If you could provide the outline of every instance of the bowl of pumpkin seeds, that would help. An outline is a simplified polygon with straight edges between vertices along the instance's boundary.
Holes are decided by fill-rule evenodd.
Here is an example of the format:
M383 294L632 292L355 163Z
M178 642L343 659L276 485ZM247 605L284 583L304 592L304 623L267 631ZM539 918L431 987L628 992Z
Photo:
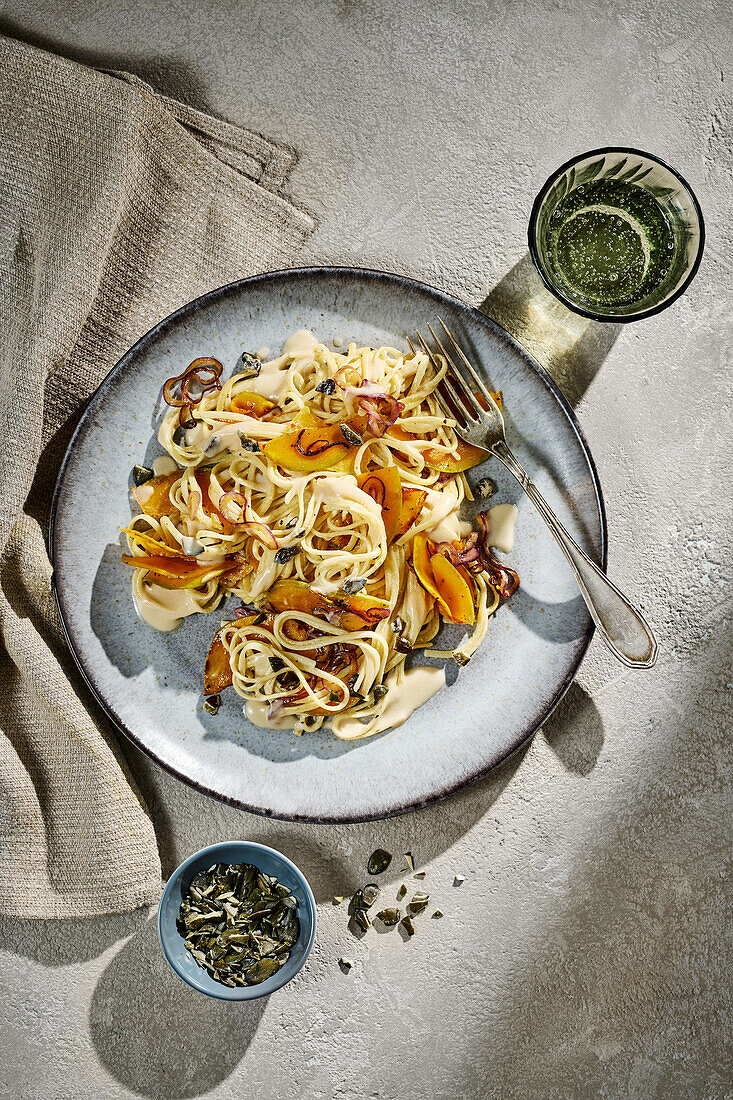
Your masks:
M158 933L164 955L175 972L193 988L206 995L233 1001L248 1000L268 995L287 984L302 968L314 943L317 916L314 896L304 875L286 856L268 846L246 841L216 843L196 853L183 862L171 876L165 888L158 910Z

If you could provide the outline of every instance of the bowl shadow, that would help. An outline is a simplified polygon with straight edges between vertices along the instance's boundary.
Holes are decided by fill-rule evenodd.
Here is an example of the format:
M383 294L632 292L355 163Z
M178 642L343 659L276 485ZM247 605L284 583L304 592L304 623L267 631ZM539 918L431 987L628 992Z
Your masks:
M265 1011L268 997L248 1002L220 1002L200 994L177 977L162 955L153 918L128 940L103 972L93 993L89 1020L92 1042L104 1066L122 1085L140 1095L164 1100L193 1097L209 1092L229 1076L244 1056Z

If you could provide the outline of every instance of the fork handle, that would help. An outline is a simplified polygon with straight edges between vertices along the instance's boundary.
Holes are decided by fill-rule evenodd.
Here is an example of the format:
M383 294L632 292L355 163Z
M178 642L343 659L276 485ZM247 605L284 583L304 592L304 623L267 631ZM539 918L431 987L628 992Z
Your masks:
M569 562L591 616L606 644L619 660L632 668L649 668L654 664L657 654L657 643L653 633L643 616L605 575L570 535L506 444L501 439L490 450L502 462L518 481L543 518Z

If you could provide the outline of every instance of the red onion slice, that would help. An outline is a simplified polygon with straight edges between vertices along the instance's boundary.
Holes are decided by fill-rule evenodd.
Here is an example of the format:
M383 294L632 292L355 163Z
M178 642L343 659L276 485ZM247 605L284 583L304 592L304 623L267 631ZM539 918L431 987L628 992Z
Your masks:
M490 584L502 599L507 599L519 588L520 580L518 574L510 568L501 564L491 552L489 544L489 534L488 513L479 511L478 516L482 530L482 543L480 549L480 558L485 571L488 575Z

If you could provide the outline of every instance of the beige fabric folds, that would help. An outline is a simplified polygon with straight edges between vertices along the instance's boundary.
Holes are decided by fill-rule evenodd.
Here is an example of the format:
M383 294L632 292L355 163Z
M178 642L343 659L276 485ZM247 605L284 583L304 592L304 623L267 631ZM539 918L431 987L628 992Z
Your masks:
M129 910L158 898L161 872L153 828L115 744L115 736L88 693L64 643L50 590L50 566L44 543L52 490L61 456L86 400L123 352L158 320L207 289L261 270L287 265L312 227L312 221L280 194L294 160L291 151L158 95L132 76L98 72L0 37L0 626L0 914L28 917L76 917Z

